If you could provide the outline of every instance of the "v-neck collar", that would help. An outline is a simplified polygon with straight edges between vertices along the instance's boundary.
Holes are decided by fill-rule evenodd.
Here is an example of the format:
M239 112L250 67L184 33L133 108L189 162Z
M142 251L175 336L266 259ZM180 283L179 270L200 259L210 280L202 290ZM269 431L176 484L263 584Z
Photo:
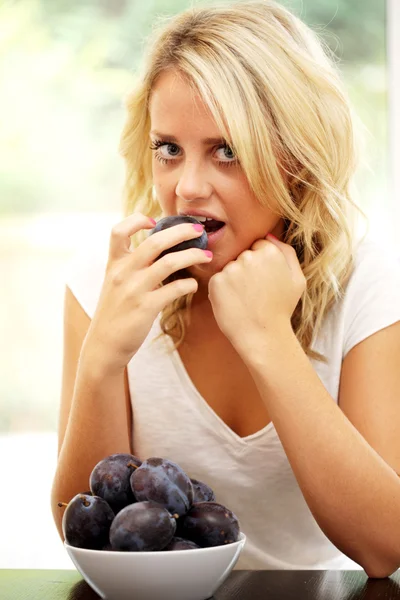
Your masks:
M207 413L210 422L214 428L217 426L219 432L232 441L239 443L243 446L247 446L255 442L265 434L274 428L273 422L268 423L265 427L247 436L242 437L232 430L214 410L202 396L194 384L187 371L178 351L174 347L173 342L169 335L164 335L163 337L171 354L176 372L181 382L184 382L187 390L189 391L196 401L203 414ZM161 312L157 318L157 328L161 332L160 322Z

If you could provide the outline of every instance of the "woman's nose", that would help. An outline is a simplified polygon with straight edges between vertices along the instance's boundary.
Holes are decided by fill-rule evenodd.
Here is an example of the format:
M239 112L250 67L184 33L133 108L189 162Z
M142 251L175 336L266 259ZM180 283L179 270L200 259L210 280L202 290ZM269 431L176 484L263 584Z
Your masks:
M176 187L176 195L187 201L202 198L209 198L212 192L212 187L207 174L207 169L199 163L195 163L194 161L187 161L178 172L178 181Z

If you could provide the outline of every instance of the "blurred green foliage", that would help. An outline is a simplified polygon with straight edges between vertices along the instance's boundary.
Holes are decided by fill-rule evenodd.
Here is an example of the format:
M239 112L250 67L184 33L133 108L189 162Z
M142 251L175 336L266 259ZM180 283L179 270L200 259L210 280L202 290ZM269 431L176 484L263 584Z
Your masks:
M145 40L157 15L173 15L191 5L214 3L182 0L4 0L0 5L0 58L3 68L0 77L0 103L2 119L0 134L0 210L3 214L70 211L115 211L120 209L120 194L123 178L123 165L117 149L124 118L123 97L133 83L135 71L141 60ZM385 193L387 164L387 131L385 47L385 0L365 0L361 3L349 0L281 0L321 35L336 54L356 110L370 132L367 140L366 157L372 169L358 179L365 206L375 195Z

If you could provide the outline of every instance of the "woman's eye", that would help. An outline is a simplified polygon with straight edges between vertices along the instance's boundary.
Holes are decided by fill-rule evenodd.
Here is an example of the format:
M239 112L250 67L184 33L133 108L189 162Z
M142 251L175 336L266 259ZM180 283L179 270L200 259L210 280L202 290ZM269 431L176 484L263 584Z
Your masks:
M155 158L164 164L171 163L180 156L180 148L176 143L160 140L156 140L151 143L150 149L155 150ZM239 163L232 149L226 144L225 144L213 150L213 157L217 158L218 165L223 166L229 166Z
M161 154L167 158L170 157L174 157L178 155L179 155L179 149L177 145L175 144L165 144L162 146L160 146L159 151L163 150L166 152L161 152Z
M153 140L150 146L150 150L156 151L156 156L160 156L160 155L168 157L171 156L176 156L177 151L179 151L179 147L175 143L159 140ZM161 150L166 151L161 153Z
M222 152L218 157L218 158L223 159L229 159L233 160L236 158L235 155L232 150L228 145L225 145L218 148L217 152L223 151Z

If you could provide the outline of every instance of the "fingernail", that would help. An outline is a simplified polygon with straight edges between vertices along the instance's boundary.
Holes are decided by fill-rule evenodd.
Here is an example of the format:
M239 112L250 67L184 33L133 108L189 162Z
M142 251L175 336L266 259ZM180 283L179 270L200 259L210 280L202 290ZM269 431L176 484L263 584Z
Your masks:
M204 250L203 252L205 253L207 257L212 258L213 256L213 252L212 252L208 250Z
M195 230L199 232L204 230L204 227L202 225L198 224L194 224L193 227Z
M279 241L277 237L272 234L269 233L267 236L268 237L270 237L274 239Z
M156 225L156 221L152 218L149 218L150 222L155 226Z

